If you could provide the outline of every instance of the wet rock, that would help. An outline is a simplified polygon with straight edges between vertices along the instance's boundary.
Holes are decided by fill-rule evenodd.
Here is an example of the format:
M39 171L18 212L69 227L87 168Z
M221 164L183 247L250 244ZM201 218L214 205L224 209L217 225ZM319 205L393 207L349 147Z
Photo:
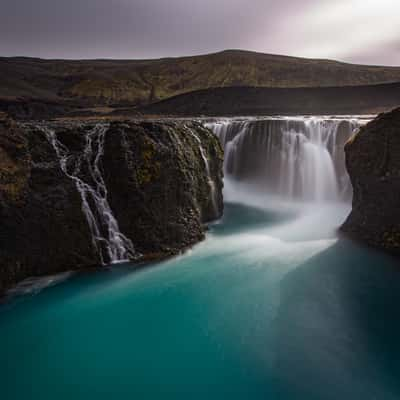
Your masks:
M172 122L162 123L143 122L134 124L113 123L106 137L104 160L105 178L109 189L111 206L120 225L121 231L131 237L138 251L144 254L164 252L175 254L185 247L192 245L204 237L204 229L202 224L220 217L222 213L222 153L218 140L210 131L195 123L184 124ZM200 153L199 145L192 134L193 130L201 140L201 144L208 156L211 176L216 185L217 209L213 211L212 200L205 165Z
M222 215L222 151L217 138L200 124L188 122L130 122L111 122L105 136L104 151L100 165L108 193L107 198L122 233L132 241L136 250L142 254L144 260L156 260L178 253L185 248L194 244L204 237L205 223ZM71 162L82 153L85 145L85 134L95 126L94 122L71 122L45 123L41 125L18 124L6 119L0 122L0 292L27 277L98 266L101 260L92 240L92 236L82 208L82 200L73 180L66 176L62 170L55 151L41 127L49 127L55 131L59 141L68 148ZM210 195L209 179L200 150L200 144L193 135L194 131L200 140L208 161L210 175L215 185L216 210Z
M340 230L354 238L360 240L372 246L383 249L389 252L400 255L400 108L388 113L382 114L359 131L345 146L347 168L351 179L354 191L353 206L352 212Z
M42 132L32 128L26 129L11 122L0 124L0 291L14 283L28 276L59 272L75 268L97 265L99 259L92 249L90 233L86 222L82 217L81 200L73 182L62 173L56 155Z

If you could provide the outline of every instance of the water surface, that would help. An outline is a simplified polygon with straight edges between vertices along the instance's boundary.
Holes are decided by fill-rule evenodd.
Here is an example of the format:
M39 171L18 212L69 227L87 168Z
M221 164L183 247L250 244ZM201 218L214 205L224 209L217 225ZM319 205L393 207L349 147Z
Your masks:
M298 214L296 210L282 207L279 212L236 204L227 204L224 219L211 227L207 240L180 257L137 271L129 265L76 276L33 295L16 298L0 308L0 382L2 399L59 399L217 399L280 399L285 400L318 399L400 399L400 277L398 261L382 254L336 238L333 225L323 221L334 213L327 207L318 212Z

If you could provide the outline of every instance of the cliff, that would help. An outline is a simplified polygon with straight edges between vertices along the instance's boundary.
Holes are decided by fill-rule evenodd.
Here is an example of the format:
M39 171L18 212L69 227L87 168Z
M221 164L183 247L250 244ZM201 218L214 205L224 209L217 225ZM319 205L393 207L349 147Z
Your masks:
M382 114L361 129L345 146L347 168L354 188L353 208L350 215L342 227L342 231L354 238L362 241L372 246L383 249L394 254L400 254L400 108L388 113Z
M18 124L10 120L2 120L0 125L0 292L26 277L96 266L129 259L137 261L162 258L174 254L204 238L204 223L222 215L222 151L218 141L212 133L197 123L163 122L67 122L34 124Z

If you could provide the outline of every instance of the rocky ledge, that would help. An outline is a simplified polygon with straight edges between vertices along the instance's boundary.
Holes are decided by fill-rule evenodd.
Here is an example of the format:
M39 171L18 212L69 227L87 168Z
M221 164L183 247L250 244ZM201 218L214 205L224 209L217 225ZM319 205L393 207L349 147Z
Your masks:
M347 168L354 188L353 210L341 229L345 233L355 239L360 240L372 246L385 250L394 254L400 255L400 108L388 113L382 114L361 129L345 146Z
M90 267L126 259L142 260L157 259L176 254L204 238L205 223L222 215L222 172L223 156L219 142L211 132L198 123L176 122L65 122L33 124L19 124L9 120L2 120L0 127L0 292L28 276L34 276Z

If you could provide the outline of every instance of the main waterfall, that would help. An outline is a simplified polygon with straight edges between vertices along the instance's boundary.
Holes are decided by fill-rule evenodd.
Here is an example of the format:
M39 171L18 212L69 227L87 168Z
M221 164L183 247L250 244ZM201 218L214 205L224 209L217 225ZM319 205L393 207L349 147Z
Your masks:
M227 177L237 181L255 183L270 194L301 201L323 202L327 201L331 202L350 200L352 193L352 187L345 166L344 144L351 136L365 121L359 118L289 117L274 117L255 119L228 119L211 122L206 124L219 138L225 150L225 173Z

